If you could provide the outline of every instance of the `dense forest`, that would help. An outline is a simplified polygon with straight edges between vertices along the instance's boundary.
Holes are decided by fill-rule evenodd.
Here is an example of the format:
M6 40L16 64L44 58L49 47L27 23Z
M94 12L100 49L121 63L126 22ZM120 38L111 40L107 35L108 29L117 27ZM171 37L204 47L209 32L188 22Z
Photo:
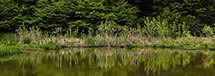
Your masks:
M210 35L214 33L215 17L215 0L0 0L0 32L15 32L18 28L23 26L28 28L33 27L37 27L44 31L49 32L53 32L57 28L63 28L62 32L63 31L73 30L72 31L79 29L79 32L87 33L90 30L94 30L94 31L103 29L107 30L110 29L115 32L120 31L121 28L129 28L127 29L134 28L132 29L139 28L148 28L145 33L147 34L147 31L154 30L154 32L159 32L159 29L167 29L175 33L169 36L178 36L179 34L188 33L192 35L199 36L206 34ZM157 25L166 26L163 28ZM155 36L158 34L154 33L153 36Z

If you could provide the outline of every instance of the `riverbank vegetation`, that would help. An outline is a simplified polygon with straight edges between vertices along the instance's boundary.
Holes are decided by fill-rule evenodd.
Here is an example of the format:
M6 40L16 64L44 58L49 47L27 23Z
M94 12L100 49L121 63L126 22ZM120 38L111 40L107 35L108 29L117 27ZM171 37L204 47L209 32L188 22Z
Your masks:
M35 27L28 29L24 27L20 27L17 33L11 34L4 34L1 40L1 44L3 47L6 46L12 46L16 47L29 49L36 48L41 48L47 50L55 49L56 50L61 48L84 47L108 47L129 48L136 48L134 47L145 48L149 47L158 48L168 48L189 49L207 49L214 50L215 48L215 41L214 37L210 36L206 37L198 37L189 35L178 37L180 36L175 37L165 36L151 37L148 33L148 37L144 34L143 30L147 30L148 28L133 29L127 30L126 29L122 32L112 33L114 32L93 32L89 31L89 34L83 34L85 33L78 34L75 30L75 32L67 32L63 34L60 30L62 28L57 28L58 31L54 34L45 33L39 29L40 28ZM164 33L167 34L167 35L173 33L171 32L168 33ZM183 34L181 35L185 35L187 34ZM146 31L149 32L151 31ZM161 35L163 34L158 34Z
M83 47L87 46L116 47L124 47L128 48L139 47L179 48L184 49L215 49L215 41L214 37L215 29L215 19L214 15L215 1L211 0L163 0L95 0L0 0L0 18L0 27L1 31L0 38L0 46L4 51L0 51L3 52L9 47L8 51L9 50L18 49L27 49L42 48L47 50L52 49L58 49L66 47Z

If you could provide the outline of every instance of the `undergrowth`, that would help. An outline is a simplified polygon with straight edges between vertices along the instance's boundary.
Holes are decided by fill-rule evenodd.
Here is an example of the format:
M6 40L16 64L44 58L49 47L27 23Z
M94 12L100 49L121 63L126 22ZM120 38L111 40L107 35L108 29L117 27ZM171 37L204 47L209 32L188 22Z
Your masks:
M185 23L179 24L172 23L172 24L167 22L169 21L165 19L161 19L159 16L155 18L145 18L145 24L147 24L143 27L139 25L137 28L127 28L126 26L122 27L117 27L111 26L115 24L113 23L108 21L100 25L102 26L96 30L91 29L87 31L87 33L80 32L80 30L76 30L62 31L62 28L57 28L51 33L42 31L40 28L36 27L27 28L25 27L20 27L17 32L18 33L14 33L0 34L0 44L2 48L1 49L2 53L12 49L18 49L18 52L20 49L33 48L42 48L46 50L50 50L52 49L54 50L62 48L62 46L102 46L111 47L115 46L134 47L138 47L171 48L181 48L202 49L204 48L209 49L215 49L215 40L213 36L214 32L212 27L206 26L202 29L204 34L200 37L191 35L186 24Z

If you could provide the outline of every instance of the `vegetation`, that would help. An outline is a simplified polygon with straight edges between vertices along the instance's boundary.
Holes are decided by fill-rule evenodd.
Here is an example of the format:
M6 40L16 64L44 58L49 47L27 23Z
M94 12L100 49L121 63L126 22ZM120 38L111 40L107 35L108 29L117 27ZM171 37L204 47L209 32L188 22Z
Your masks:
M152 26L157 28L153 30L148 28L146 31L150 30L154 32L145 32L145 34L151 34L154 38L154 35L159 36L167 36L174 37L185 33L190 34L193 36L198 36L205 35L203 28L207 26L214 29L215 18L214 16L215 12L214 8L215 8L214 0L0 0L0 9L1 7L0 14L1 17L0 22L0 26L1 32L16 32L17 28L25 26L27 28L33 27L37 27L46 32L53 33L56 28L61 28L64 33L67 31L73 31L78 30L79 34L82 33L88 34L88 31L97 31L102 29L106 30L110 30L117 32L122 30L119 29L127 28L137 29L138 27L141 28ZM173 34L165 34L170 31ZM162 26L169 26L169 28L165 28ZM109 25L102 26L102 24L107 24ZM211 30L210 28L206 30Z
M189 49L206 49L215 50L215 40L212 36L211 34L207 33L207 37L198 37L190 36L192 35L186 33L182 34L177 34L178 36L172 32L169 32L172 27L167 27L162 25L158 25L159 28L148 28L152 26L150 26L142 28L129 30L123 29L123 32L119 32L115 33L110 31L101 30L99 30L104 32L97 32L89 31L89 34L86 34L82 33L79 35L77 31L72 32L68 31L64 34L60 31L61 29L62 28L57 28L55 34L51 34L42 32L39 28L35 27L29 29L29 30L24 27L20 27L17 34L4 34L1 39L2 46L7 48L8 47L16 47L22 49L32 49L36 48L40 49L41 48L47 50L55 50L67 47L85 47L89 46L106 47L117 47L121 48L123 47L127 48L144 47L164 48L168 48ZM159 30L167 33L156 32L161 28L165 28L167 29L165 30ZM203 28L203 30L208 29L212 29L209 27L205 27L207 28ZM174 36L177 38L171 37L169 36ZM153 23L153 21L152 21L148 23ZM152 31L151 32L149 29L154 30ZM150 31L144 32L147 30L148 30ZM207 31L205 32L209 32L211 31Z
M3 76L6 72L6 75L22 75L24 76L33 73L32 75L41 75L38 73L43 73L49 75L56 74L58 76L70 75L73 71L77 73L87 70L88 75L92 73L98 74L93 76L100 76L104 73L112 74L111 72L117 72L121 75L126 76L128 71L132 75L139 76L129 71L138 71L150 76L159 75L159 73L167 71L168 75L175 76L170 73L183 72L181 76L195 76L189 74L196 70L201 71L199 75L200 75L203 69L207 74L211 74L207 71L212 71L214 75L215 56L215 52L206 50L215 50L215 0L0 0L0 66L4 71L0 68L0 72ZM9 71L13 73L8 73L8 67L13 67ZM163 48L158 50L153 48ZM121 48L116 50L112 48ZM51 67L49 66L55 66L58 68ZM87 51L83 49L87 47ZM199 72L195 72L196 76ZM144 48L144 49L139 50L139 48ZM145 48L150 48L147 51ZM98 51L97 49L101 50L103 51ZM194 51L188 51L190 50L196 50Z
M59 49L63 47L78 46L82 47L87 46L101 46L112 47L114 46L131 48L134 47L149 47L172 48L200 49L215 49L214 31L215 29L214 25L215 21L214 17L214 3L215 1L211 0L142 0L76 0L0 0L1 7L0 12L1 19L0 20L0 28L2 33L0 35L0 45L3 47L16 47L22 49L42 48L47 50L50 49Z

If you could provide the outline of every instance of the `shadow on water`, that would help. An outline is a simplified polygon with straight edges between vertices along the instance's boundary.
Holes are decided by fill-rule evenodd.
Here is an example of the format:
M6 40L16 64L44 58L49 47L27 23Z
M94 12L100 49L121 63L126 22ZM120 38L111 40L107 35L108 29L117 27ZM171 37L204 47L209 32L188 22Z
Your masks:
M215 76L215 53L212 51L203 51L199 50L191 51L185 50L163 49L133 49L129 50L125 49L101 48L85 48L83 49L64 49L55 51L55 50L45 52L41 52L37 51L26 53L19 55L4 58L0 58L0 70L1 76Z

